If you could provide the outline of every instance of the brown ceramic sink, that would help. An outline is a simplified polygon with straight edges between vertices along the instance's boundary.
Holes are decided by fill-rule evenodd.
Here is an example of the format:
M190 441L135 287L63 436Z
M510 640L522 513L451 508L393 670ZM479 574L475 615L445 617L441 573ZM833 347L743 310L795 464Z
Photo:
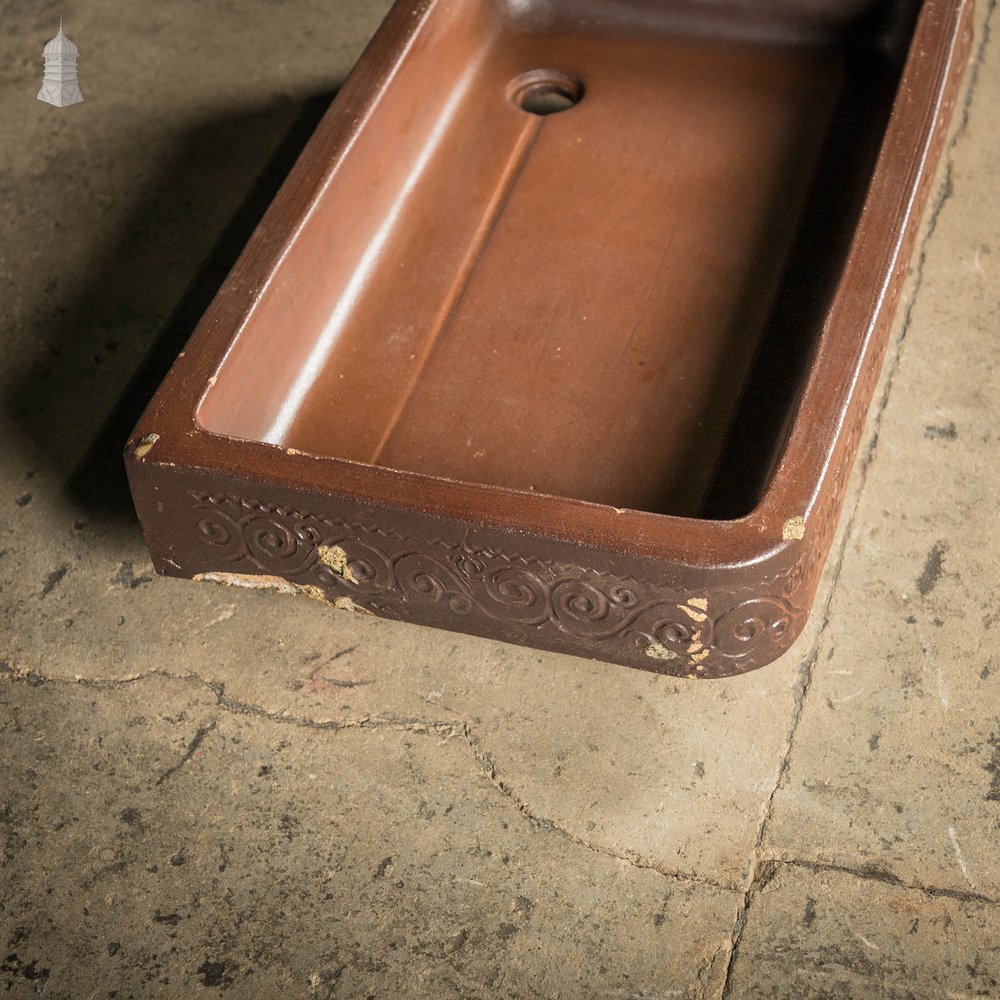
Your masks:
M833 532L923 204L969 48L970 3L952 0L428 0L398 0L134 432L126 454L135 501L158 571L246 586L280 586L343 607L681 675L722 676L758 666L780 655L802 628Z

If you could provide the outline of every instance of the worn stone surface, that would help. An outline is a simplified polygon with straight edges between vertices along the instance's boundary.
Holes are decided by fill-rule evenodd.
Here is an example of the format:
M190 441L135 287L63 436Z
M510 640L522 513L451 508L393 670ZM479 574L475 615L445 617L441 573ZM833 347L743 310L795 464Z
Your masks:
M224 702L198 682L154 677L118 685L7 682L0 690L2 758L11 763L2 814L6 883L0 906L0 938L6 947L2 976L15 986L44 985L44 996L142 995L167 986L186 996L200 987L231 987L236 995L504 997L712 996L724 973L733 895L635 867L556 837L521 814L483 771L461 730L407 725L340 730L275 721Z
M187 996L210 988L252 995L451 997L894 996L893 974L916 996L998 995L986 955L996 936L1000 744L995 447L1000 209L993 206L1000 67L996 44L985 44L967 119L950 150L921 259L916 262L837 540L807 630L786 658L744 678L695 684L334 611L303 599L154 577L129 507L119 450L141 408L183 343L387 5L369 0L133 5L111 0L62 11L79 49L84 104L60 110L36 101L42 44L55 32L57 6L0 3L0 191L10 215L0 240L0 751L5 764L0 790L0 981L9 996ZM847 939L853 925L885 953L872 974ZM909 905L927 910L919 935L897 930ZM983 976L963 980L958 954ZM802 927L807 899L815 899L815 923ZM980 42L993 7L977 9Z
M767 842L775 854L884 869L906 882L982 893L1000 900L1000 590L996 569L1000 561L1000 520L997 509L997 404L1000 399L1000 307L1000 228L996 211L984 210L984 193L1000 170L1000 51L995 43L986 46L966 124L958 130L932 235L926 246L887 401L878 416L877 440L852 525L839 578L783 786L777 794Z
M923 893L848 874L780 864L767 871L749 909L747 926L729 982L729 996L773 1000L814 1000L847 997L901 1000L963 1000L1000 995L1000 956L994 944L1000 934L1000 911L995 905Z

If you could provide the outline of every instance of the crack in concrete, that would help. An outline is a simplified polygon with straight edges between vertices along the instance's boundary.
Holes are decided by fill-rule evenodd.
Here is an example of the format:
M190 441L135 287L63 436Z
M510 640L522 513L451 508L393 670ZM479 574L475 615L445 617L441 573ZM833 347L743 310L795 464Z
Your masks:
M48 684L79 686L94 689L111 689L132 685L154 677L203 687L214 695L218 707L233 714L262 718L277 723L293 725L303 728L337 732L351 730L391 729L422 734L435 733L446 738L463 734L465 723L461 720L426 719L417 717L389 718L365 716L353 719L316 720L303 716L268 710L261 706L233 698L226 694L223 683L210 681L196 673L176 674L161 670L154 670L119 678L63 678L46 676L32 670L20 671L6 661L0 661L0 674L33 686Z
M961 902L1000 906L1000 900L978 892L926 885L918 882L907 882L889 870L876 865L857 867L819 860L774 856L762 860L761 866L785 866L803 869L815 873L826 873L841 874L865 881L874 881L891 887L923 894L935 898L952 899ZM773 870L767 881L774 875Z
M622 853L593 844L552 821L536 815L497 774L491 753L479 753L476 740L468 723L460 720L443 720L412 718L364 718L353 720L313 720L306 717L270 711L261 706L225 695L224 684L207 680L196 673L174 674L160 669L120 678L59 678L42 675L35 671L19 671L6 661L0 661L0 674L33 686L44 684L79 686L94 689L112 689L124 687L154 678L159 678L203 687L213 694L219 707L234 714L265 719L271 722L333 732L379 728L423 734L436 734L446 739L461 735L468 746L479 771L538 829L555 834L593 853L662 876L730 893L739 892L738 887L691 873L662 867L637 852L626 851ZM158 778L155 785L160 785L191 759L207 735L217 727L217 719L210 724L198 729L181 760Z
M793 707L786 744L774 785L764 805L755 843L748 860L744 893L736 913L726 971L720 995L721 1000L730 1000L732 985L732 975L753 898L772 878L778 864L820 865L816 862L795 862L761 856L776 796L787 774L795 737L811 682L821 640L828 628L833 600L871 465L876 454L881 426L891 391L901 363L902 346L910 327L914 310L923 282L929 244L935 232L943 209L954 193L954 150L968 126L974 94L990 37L991 22L998 0L988 0L979 44L971 64L959 122L947 144L942 178L927 217L910 291L897 335L892 342L893 356L888 366L882 393L878 399L872 421L873 431L858 466L858 485L853 506L845 522L833 572L823 609L823 617L815 638L811 654L803 663L793 691ZM989 903L995 902L980 894L933 888L904 883L891 873L872 874L872 870L830 866L825 870L835 870L861 878L876 878L889 884L934 896Z
M52 684L84 687L94 689L111 689L128 686L154 677L203 687L214 695L218 707L231 713L311 729L337 732L351 730L382 728L424 734L434 733L446 739L461 735L472 752L478 770L538 829L555 834L598 855L667 877L730 893L739 892L738 886L724 883L692 873L664 868L634 851L619 852L593 844L550 820L537 816L497 774L491 753L480 753L469 723L459 720L441 720L410 717L402 718L365 717L352 720L315 720L302 716L267 710L262 706L236 699L226 694L223 684L207 680L196 673L175 674L159 669L119 678L66 678L50 677L31 670L19 671L5 661L0 661L0 673L33 686ZM216 728L217 720L198 730L183 758L156 781L159 786L193 756L208 733Z
M304 728L333 731L388 729L424 734L433 733L445 738L461 735L466 727L462 720L425 719L416 717L388 718L365 716L356 719L316 720L301 716L269 711L261 706L235 699L225 694L222 686L203 681L207 687L215 692L219 706L235 714L263 718L273 722L294 725Z
M739 891L737 887L689 872L665 868L633 851L617 851L594 844L549 819L537 815L497 773L494 758L488 751L480 752L477 746L478 741L467 724L464 729L464 735L480 771L492 785L498 789L535 828L555 834L568 841L598 855L618 861L638 869L651 871L662 876L730 893Z
M742 898L739 902L731 934L724 978L720 995L723 1000L729 1000L732 974L754 893L764 886L761 879L763 873L761 855L776 796L781 787L788 769L795 734L801 718L806 697L813 678L813 669L817 660L819 643L829 622L829 614L836 583L839 576L846 545L842 545L823 609L823 618L816 636L812 652L801 664L793 690L793 705L784 747L773 786L762 808L753 848L748 859Z
M239 715L261 718L277 723L333 732L385 728L402 732L441 733L448 737L461 735L471 752L478 771L537 829L552 833L595 854L665 877L728 893L739 893L740 887L689 872L665 868L634 852L621 853L592 843L552 821L538 816L497 773L492 753L478 750L478 741L468 723L460 720L433 720L414 718L370 718L321 721L270 711L260 706L226 696L222 684L209 681L196 673L174 674L160 669L120 678L69 678L49 677L34 671L19 671L7 661L0 659L0 674L33 687L49 684L101 689L116 689L155 678L190 684L207 689L215 696L218 707ZM877 866L855 867L815 859L775 856L758 856L749 885L744 890L743 918L745 923L746 898L767 885L781 866L841 874L939 898L1000 907L1000 900L980 893L905 881L894 873ZM193 758L205 739L219 725L217 718L196 731L180 760L160 775L154 784L161 785ZM816 656L815 652L803 664L797 688L796 705L800 713ZM780 777L767 800L769 808L780 786ZM721 949L713 955L704 971L707 976ZM781 765L787 769L787 753Z
M199 727L187 747L184 754L177 763L163 772L155 782L156 787L161 785L193 758L207 735L217 727L217 720L212 720L208 725Z

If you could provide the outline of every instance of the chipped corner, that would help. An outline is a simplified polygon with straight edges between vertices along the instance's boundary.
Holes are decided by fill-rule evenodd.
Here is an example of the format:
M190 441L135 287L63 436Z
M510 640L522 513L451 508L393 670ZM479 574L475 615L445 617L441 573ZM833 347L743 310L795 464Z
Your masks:
M337 576L352 584L357 584L358 580L354 576L350 568L348 558L344 549L338 545L321 545L316 549L319 560Z
M782 526L782 540L786 541L803 539L805 534L805 518L800 515L787 519Z
M226 572L206 572L193 575L194 581L216 583L224 586L258 590L273 590L281 593L306 596L327 606L366 615L372 615L371 611L355 603L349 596L339 596L331 599L320 587L308 584L298 584L276 576L245 574Z
M677 605L678 609L686 615L693 623L690 641L682 654L660 642L652 642L646 646L645 655L653 660L664 661L683 658L699 673L704 670L703 662L710 654L710 650L705 648L702 639L702 624L708 620L708 599L704 597L691 597L686 603ZM690 678L697 674L689 674Z
M156 433L149 433L139 440L135 445L133 451L134 457L139 460L143 459L148 455L160 438L160 435Z

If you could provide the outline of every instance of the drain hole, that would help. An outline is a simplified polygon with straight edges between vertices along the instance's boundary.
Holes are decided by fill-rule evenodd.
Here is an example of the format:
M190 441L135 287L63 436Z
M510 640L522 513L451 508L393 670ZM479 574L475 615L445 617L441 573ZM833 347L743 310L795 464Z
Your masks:
M583 94L583 88L579 82L564 74L553 70L537 70L517 76L508 86L508 96L512 103L529 113L544 116L568 110L578 103Z

